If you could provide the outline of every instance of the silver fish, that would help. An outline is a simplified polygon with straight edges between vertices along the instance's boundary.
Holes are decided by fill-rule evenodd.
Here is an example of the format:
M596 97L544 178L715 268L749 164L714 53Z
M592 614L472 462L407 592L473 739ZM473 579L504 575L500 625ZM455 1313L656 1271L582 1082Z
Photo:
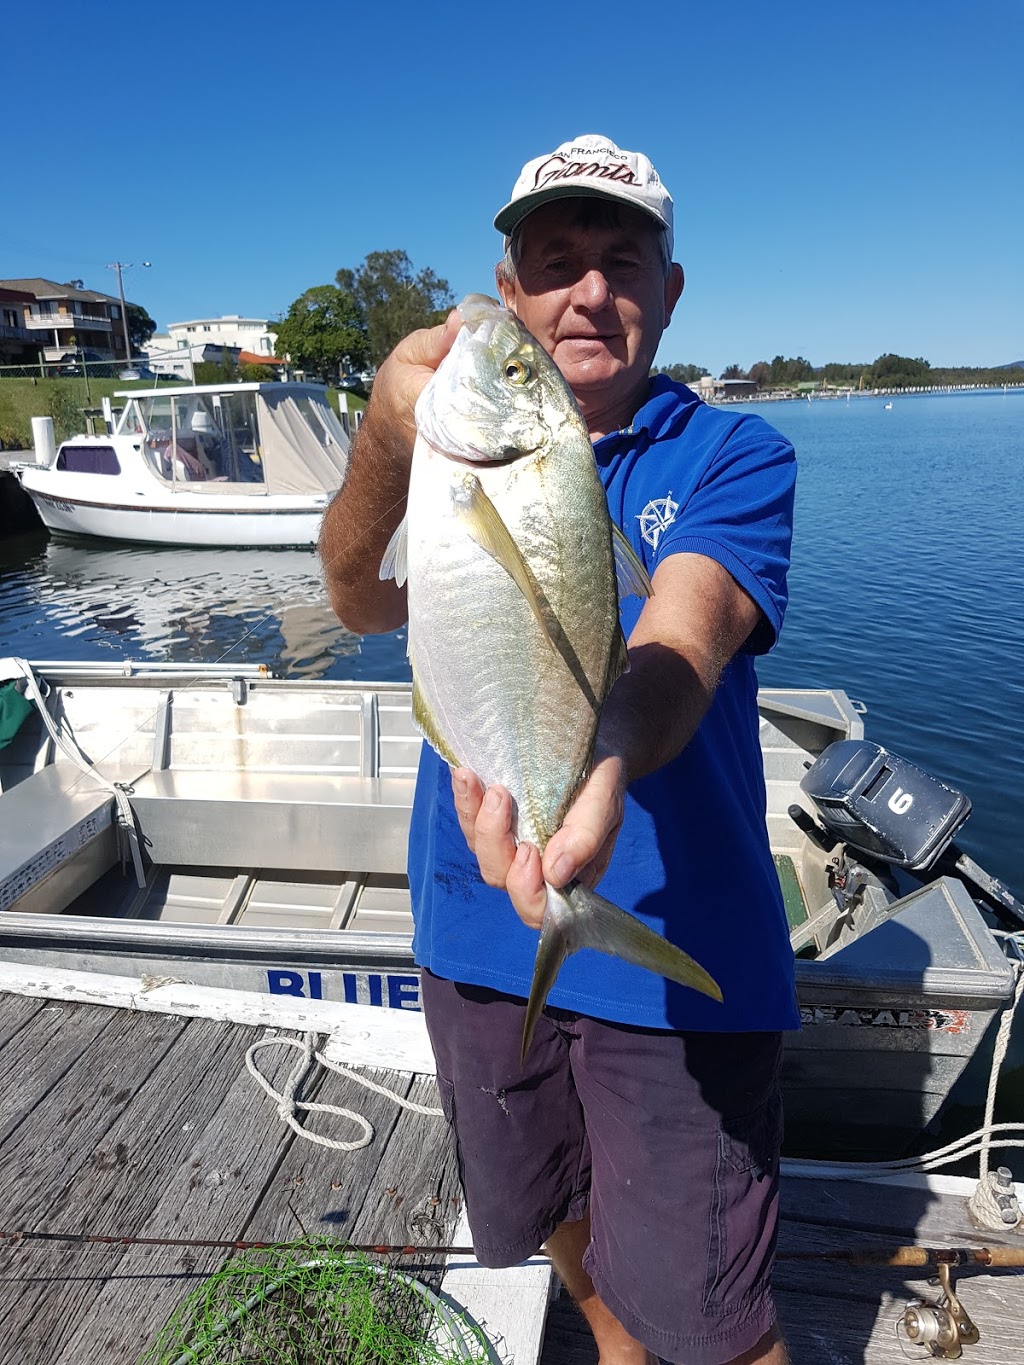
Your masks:
M619 595L651 593L649 578L624 536L610 520L587 429L571 392L551 358L512 313L484 295L469 295L458 307L464 323L450 352L419 397L407 514L384 554L379 576L408 582L408 639L416 724L449 765L470 768L488 785L500 782L512 795L517 837L543 849L560 824L590 769L602 706L612 685L629 664L618 615ZM562 891L549 886L524 1028L523 1057L556 974L568 955L585 945L622 958L721 1000L718 985L690 956L605 899L575 882Z

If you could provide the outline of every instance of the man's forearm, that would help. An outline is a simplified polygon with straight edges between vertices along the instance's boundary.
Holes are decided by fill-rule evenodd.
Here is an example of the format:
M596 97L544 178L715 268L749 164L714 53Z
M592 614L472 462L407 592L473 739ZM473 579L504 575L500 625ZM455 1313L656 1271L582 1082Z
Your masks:
M319 548L331 605L345 626L359 633L376 633L397 628L406 621L406 590L379 578L379 566L388 541L404 516L409 475L409 452L402 438L374 408L372 400L352 447L345 483L327 510L321 532Z
M406 592L391 580L381 582L378 570L388 542L404 516L415 435L415 402L449 349L462 323L454 311L443 325L410 333L382 364L375 379L372 397L353 445L345 483L325 514L319 546L326 583L333 608L346 627L359 633L378 633L398 628L407 620Z
M677 756L693 737L712 699L718 679L717 673L703 678L688 657L664 645L652 641L630 649L630 669L613 688L605 705L598 734L596 762L611 754L622 761L625 786L660 768Z

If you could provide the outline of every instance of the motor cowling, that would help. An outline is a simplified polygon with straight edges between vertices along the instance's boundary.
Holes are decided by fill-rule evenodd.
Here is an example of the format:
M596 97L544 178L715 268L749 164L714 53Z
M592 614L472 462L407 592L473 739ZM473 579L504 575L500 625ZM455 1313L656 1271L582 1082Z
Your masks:
M972 811L968 797L902 757L866 740L842 740L829 745L812 764L800 783L826 829L845 844L881 861L917 872L930 868L947 848Z

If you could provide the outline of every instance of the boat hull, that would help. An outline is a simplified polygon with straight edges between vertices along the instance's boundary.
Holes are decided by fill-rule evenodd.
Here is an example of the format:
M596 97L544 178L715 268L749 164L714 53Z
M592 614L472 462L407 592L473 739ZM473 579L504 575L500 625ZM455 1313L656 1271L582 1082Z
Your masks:
M54 533L153 544L233 548L246 547L308 548L316 545L326 504L324 499L301 506L260 497L260 509L250 506L213 505L189 506L143 507L91 502L48 493L34 488L29 480L22 481L44 525Z

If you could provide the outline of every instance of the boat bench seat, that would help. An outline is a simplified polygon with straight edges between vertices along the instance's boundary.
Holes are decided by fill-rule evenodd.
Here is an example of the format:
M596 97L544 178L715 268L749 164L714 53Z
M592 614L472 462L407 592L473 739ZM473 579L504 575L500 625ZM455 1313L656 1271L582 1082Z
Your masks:
M0 910L59 912L65 908L80 892L117 859L116 826L113 795L71 764L50 764L0 794ZM105 774L108 778L131 783L141 769Z
M133 785L132 802L148 855L155 863L167 865L238 867L404 874L414 779L236 770L216 771L152 770Z

